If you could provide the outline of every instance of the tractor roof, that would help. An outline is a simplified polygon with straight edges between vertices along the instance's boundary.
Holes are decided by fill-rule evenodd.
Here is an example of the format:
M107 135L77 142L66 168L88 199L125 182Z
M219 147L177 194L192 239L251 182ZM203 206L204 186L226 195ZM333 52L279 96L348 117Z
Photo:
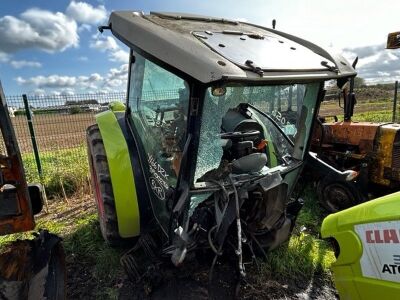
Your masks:
M151 13L147 16L141 12L127 11L118 11L111 14L109 22L112 32L116 37L135 50L144 52L152 57L175 68L204 83L216 81L221 79L230 80L248 80L252 81L329 79L355 76L356 72L344 58L330 53L314 44L294 36L275 30L247 23L218 18L178 13Z

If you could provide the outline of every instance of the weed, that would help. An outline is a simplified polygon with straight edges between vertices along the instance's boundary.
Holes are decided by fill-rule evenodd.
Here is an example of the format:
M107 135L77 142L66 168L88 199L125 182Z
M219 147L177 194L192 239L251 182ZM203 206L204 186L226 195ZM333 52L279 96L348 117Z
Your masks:
M320 240L308 233L301 232L300 234L294 234L287 243L270 253L265 261L262 265L262 274L268 278L273 278L291 280L295 280L299 278L311 278L314 273L320 274L327 279L329 278L330 274L329 268L335 259L334 254L329 245L326 241Z

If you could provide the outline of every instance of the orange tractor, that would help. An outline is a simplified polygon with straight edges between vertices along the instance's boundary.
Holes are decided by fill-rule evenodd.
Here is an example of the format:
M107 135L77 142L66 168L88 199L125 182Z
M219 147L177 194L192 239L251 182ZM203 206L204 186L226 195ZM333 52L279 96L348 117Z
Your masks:
M338 177L335 173L322 171L315 164L311 169L317 174L318 180L317 192L319 200L322 206L332 213L355 205L370 199L396 191L400 189L400 125L392 122L381 123L363 122L352 121L353 112L356 101L354 90L354 77L345 86L341 94L344 100L344 120L340 122L336 116L325 116L319 115L314 128L311 149L322 160L338 170L352 170L356 172L357 176L351 180L346 180ZM333 123L325 121L330 117L334 117ZM357 59L353 62L353 68L357 63Z
M7 246L0 255L0 299L52 299L56 300L65 298L65 276L64 253L60 242L61 238L46 231L40 231L34 239L18 240ZM5 235L33 230L35 226L34 215L40 212L42 208L42 190L40 184L27 184L25 177L21 156L6 104L4 95L0 83L0 235Z

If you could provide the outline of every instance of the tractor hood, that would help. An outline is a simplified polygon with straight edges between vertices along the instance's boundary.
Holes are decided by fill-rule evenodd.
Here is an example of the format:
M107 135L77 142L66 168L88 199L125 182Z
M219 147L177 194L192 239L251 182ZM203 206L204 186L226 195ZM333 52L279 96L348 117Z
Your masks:
M112 13L109 20L109 25L114 35L123 42L137 51L154 58L178 71L182 72L203 83L208 83L220 80L256 81L261 82L265 81L324 80L351 77L357 75L350 63L341 56L332 54L316 45L300 38L275 30L247 23L217 18L177 13L151 13L147 16L141 12L127 11L118 11Z

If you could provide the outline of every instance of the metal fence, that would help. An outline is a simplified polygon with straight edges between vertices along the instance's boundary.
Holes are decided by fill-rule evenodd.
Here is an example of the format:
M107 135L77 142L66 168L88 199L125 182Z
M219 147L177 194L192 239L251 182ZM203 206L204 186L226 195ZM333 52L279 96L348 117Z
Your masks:
M398 98L398 85L397 81L395 83L369 86L364 86L355 88L355 94L357 102L354 108L354 114L352 118L353 121L384 122L399 122L400 119L399 114L400 110ZM344 100L342 91L338 89L328 90L325 100L322 104L319 113L322 116L338 116L340 121L343 117L343 112Z
M6 100L24 164L27 180L31 182L41 182L46 188L49 196L58 195L66 197L69 191L71 194L84 187L88 187L88 163L86 149L86 140L85 133L88 126L95 123L95 114L108 109L108 103L115 101L124 101L127 95L121 91L116 93L98 94L52 95L35 96L37 95L30 95L6 96ZM157 107L165 105L180 97L178 90L171 91L151 92L142 94L141 98L147 105ZM0 151L2 144L0 142Z
M18 142L28 180L33 181L40 181L50 189L50 193L60 191L60 186L63 193L67 190L74 190L79 183L72 182L77 179L81 180L87 174L88 167L85 140L85 131L88 126L94 123L94 116L98 113L108 109L108 104L113 101L124 101L126 93L110 93L106 94L47 95L43 96L27 95L7 96L6 101Z

